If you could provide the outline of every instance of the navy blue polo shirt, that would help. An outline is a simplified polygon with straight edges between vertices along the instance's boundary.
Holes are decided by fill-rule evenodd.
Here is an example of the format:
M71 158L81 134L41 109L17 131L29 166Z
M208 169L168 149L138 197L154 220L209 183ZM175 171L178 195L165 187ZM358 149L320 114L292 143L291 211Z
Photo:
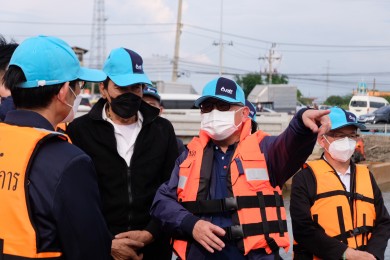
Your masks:
M228 197L228 189L227 174L229 170L229 166L234 152L234 144L230 145L225 154L217 145L213 145L214 154L213 169L210 186L210 199L220 199ZM225 242L226 246L221 252L216 252L213 254L207 256L206 259L230 259L235 260L246 259L235 245L234 242L229 243ZM214 215L211 219L212 223L221 227L227 227L232 225L231 213L223 213L217 216Z

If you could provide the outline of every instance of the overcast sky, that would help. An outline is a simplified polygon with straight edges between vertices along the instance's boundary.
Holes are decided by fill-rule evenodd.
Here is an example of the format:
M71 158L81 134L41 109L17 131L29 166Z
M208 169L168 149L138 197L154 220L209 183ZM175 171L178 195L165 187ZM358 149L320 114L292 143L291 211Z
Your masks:
M278 0L270 1L258 0L223 0L223 70L227 75L263 71L268 67L268 63L258 58L267 56L272 43L276 44L275 55L282 58L273 64L279 73L288 75L291 83L297 86L305 96L317 97L322 101L326 95L342 95L349 94L359 81L365 81L370 89L375 78L376 89L390 91L390 0ZM172 62L174 48L178 1L174 0L110 0L105 2L106 30L106 56L112 48L125 47L138 52L144 59L144 67L151 80L171 80ZM91 41L94 0L68 0L64 1L50 0L13 0L2 2L0 12L0 32L8 39L12 38L19 42L27 37L42 34L58 36L67 41L70 45L90 49ZM194 84L195 89L200 90L206 82L218 76L219 68L219 47L212 44L220 42L221 0L183 0L182 25L179 70L183 75L177 81ZM88 57L85 65L89 64Z

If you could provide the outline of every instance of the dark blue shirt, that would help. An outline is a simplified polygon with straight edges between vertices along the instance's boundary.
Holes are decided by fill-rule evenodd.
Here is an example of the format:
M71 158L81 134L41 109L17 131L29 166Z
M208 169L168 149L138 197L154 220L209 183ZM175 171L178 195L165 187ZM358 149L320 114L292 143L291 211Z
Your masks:
M214 154L213 169L210 186L210 199L220 199L228 197L227 182L227 175L229 168L229 164L234 153L234 145L229 146L225 154L217 145L213 145ZM212 223L217 225L221 227L227 227L232 225L231 217L231 213L227 213L212 217Z
M8 111L16 110L14 105L12 96L7 96L9 97L1 97L0 112L0 121L4 121L6 115Z

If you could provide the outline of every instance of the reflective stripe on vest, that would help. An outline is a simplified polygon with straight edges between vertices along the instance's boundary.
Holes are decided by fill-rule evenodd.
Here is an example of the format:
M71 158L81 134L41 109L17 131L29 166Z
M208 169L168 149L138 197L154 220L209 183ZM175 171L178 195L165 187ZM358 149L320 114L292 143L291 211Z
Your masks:
M345 190L342 183L334 169L324 160L310 161L303 167L309 167L313 173L317 184L316 198L311 210L312 219L319 224L325 231L328 236L333 237L343 242L352 248L363 248L371 237L370 233L374 224L376 217L374 202L374 197L370 175L366 166L362 165L356 165L356 174L351 176L351 184L354 180L356 188L355 191L350 193ZM351 212L350 200L352 200L354 212L352 216Z
M181 165L179 173L178 200L189 210L195 214L205 214L205 210L215 211L212 213L220 213L224 211L232 211L233 226L225 228L228 239L237 240L238 248L246 255L252 250L263 248L270 254L273 250L276 254L280 246L288 251L289 245L289 237L287 232L286 215L283 204L282 193L279 187L273 188L269 181L269 177L264 155L260 150L259 144L265 135L261 130L252 135L244 134L249 132L250 120L246 120L240 139L233 155L229 169L230 178L226 181L230 184L228 188L229 198L218 200L206 200L209 189L208 185L211 177L213 157L205 153L213 148L206 148L210 138L204 132L200 132L199 138L194 138L188 145L188 155ZM174 249L179 255L181 259L186 259L187 242L182 240L175 240ZM213 209L213 205L218 206L220 211Z
M58 133L35 128L14 126L2 123L0 123L0 222L0 238L2 245L2 252L0 252L0 259L5 259L19 257L16 259L33 258L57 258L61 256L61 252L38 252L36 237L37 237L31 218L28 201L28 196L25 189L29 184L28 176L32 160L41 144L50 138L59 138L66 141L66 137Z

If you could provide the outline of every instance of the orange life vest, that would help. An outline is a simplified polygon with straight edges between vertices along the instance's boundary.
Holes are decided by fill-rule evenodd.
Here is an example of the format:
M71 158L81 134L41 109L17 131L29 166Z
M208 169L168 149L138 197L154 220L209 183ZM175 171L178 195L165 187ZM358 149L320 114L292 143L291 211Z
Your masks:
M60 252L38 252L37 243L37 235L31 220L32 218L29 206L27 190L29 183L29 170L35 154L41 145L47 140L53 138L59 138L63 140L67 140L67 138L61 134L41 129L26 127L13 126L8 124L0 123L0 225L0 259L20 259L43 258L58 258L63 254Z
M356 173L351 176L351 183L354 183L355 188L353 192L347 192L334 169L324 160L307 162L304 167L310 167L314 175L317 185L315 201L311 209L312 219L320 225L328 236L336 238L350 247L363 250L371 236L371 232L375 222L376 216L374 201L374 195L369 171L365 165L356 165ZM312 259L319 259L315 255Z
M287 253L289 246L289 237L287 231L286 215L283 201L282 192L279 187L275 188L271 186L265 158L259 147L260 142L266 134L260 131L250 135L251 120L246 120L240 138L230 164L228 176L230 177L227 182L229 197L224 199L207 200L208 186L211 179L213 155L209 154L212 149L205 149L210 139L205 132L201 131L199 137L192 140L188 145L188 157L180 164L179 179L177 193L179 202L188 210L194 214L201 216L203 214L217 214L228 211L232 213L233 226L225 228L227 239L236 241L239 249L246 255L252 250L264 248L268 254L273 252L277 254L280 247L284 248ZM174 250L181 259L186 259L188 241L182 240L174 240Z

